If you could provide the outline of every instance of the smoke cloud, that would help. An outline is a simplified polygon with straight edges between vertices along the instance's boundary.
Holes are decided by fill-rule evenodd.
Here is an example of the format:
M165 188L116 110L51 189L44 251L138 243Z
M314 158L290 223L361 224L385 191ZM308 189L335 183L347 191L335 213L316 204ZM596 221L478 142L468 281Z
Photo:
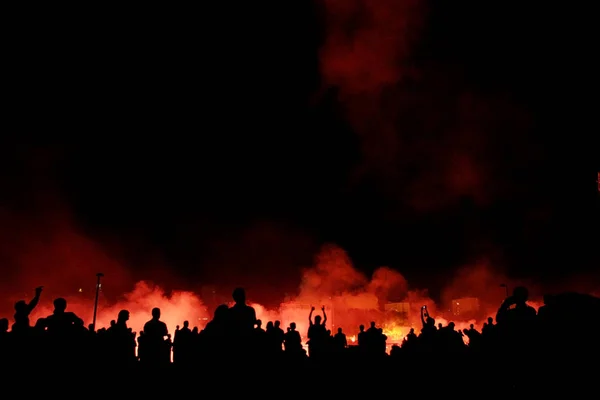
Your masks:
M531 126L529 114L503 93L484 94L473 87L454 69L436 60L434 54L423 57L427 50L425 41L430 39L427 3L413 0L387 1L352 0L322 0L325 11L326 39L320 53L320 68L325 88L336 87L347 118L361 140L362 162L353 175L351 183L358 184L366 180L377 184L378 190L396 198L397 207L406 204L415 211L429 212L454 206L462 198L469 198L479 205L487 205L514 185L510 169L522 162L523 154L534 155L534 149L524 134ZM498 152L512 145L510 165Z
M78 231L68 213L56 208L50 213L19 213L14 210L1 210L0 215L0 257L3 277L0 289L3 294L0 304L0 315L7 318L14 313L13 306L16 301L23 299L29 301L33 296L35 286L45 286L41 299L32 316L32 320L52 314L52 300L63 296L68 302L68 309L76 313L88 324L92 321L96 273L101 272L105 274L100 297L97 327L108 326L122 308L131 312L129 325L138 332L150 318L152 308L157 307L161 308L164 320L172 330L186 319L192 324L203 326L208 316L208 312L199 297L194 293L183 291L168 292L152 283L143 281L136 283L127 263L113 255L97 242ZM169 283L168 275L162 273L163 283Z
M367 276L357 269L346 252L337 245L326 245L316 254L313 265L303 270L297 295L288 296L281 305L252 303L263 322L280 320L284 327L295 321L302 336L307 332L310 307L314 306L319 314L324 305L332 329L343 328L354 341L358 325L375 321L383 327L391 342L400 342L412 326L419 330L421 306L425 305L437 322L445 324L453 319L459 330L493 315L505 294L500 284L505 283L511 288L523 283L530 287L532 304L537 307L541 304L540 291L526 282L509 281L501 270L485 260L461 268L443 290L441 303L437 304L428 296L427 290L412 287L400 273L388 267L377 268L371 276ZM95 288L92 280L96 271L104 271L106 276L100 298L97 327L108 326L122 308L131 312L129 326L139 332L149 319L152 308L159 307L171 332L186 320L201 329L210 318L209 311L198 294L189 291L167 290L150 282L143 281L133 284L126 264L109 256L102 246L80 233L64 219L61 224L53 219L40 219L37 224L30 218L19 222L32 233L20 237L16 231L10 246L2 246L2 259L11 261L16 268L10 280L3 281L3 290L7 295L0 311L4 317L12 314L12 306L16 300L32 298L34 286L46 285L40 304L32 316L32 321L52 313L52 300L58 296L67 298L69 309L83 318L86 323L91 323ZM478 298L480 310L468 317L454 314L452 304L466 298ZM401 321L384 310L390 302L398 304L406 313ZM3 219L5 223L18 221L14 217ZM258 297L249 289L249 299Z
M156 307L161 308L161 318L168 326L169 332L173 333L177 325L181 326L185 320L189 321L191 326L204 327L209 318L208 310L204 306L199 297L194 293L183 291L174 291L168 295L161 287L142 281L137 283L132 291L125 293L120 301L112 302L105 298L100 299L96 324L98 328L109 327L112 320L116 320L120 310L128 310L131 314L127 325L137 332L141 331L145 323L151 319L151 310ZM92 300L76 296L65 296L68 303L68 310L74 312L88 324L93 320L93 305ZM32 314L32 320L50 315L53 309L49 298L45 298Z

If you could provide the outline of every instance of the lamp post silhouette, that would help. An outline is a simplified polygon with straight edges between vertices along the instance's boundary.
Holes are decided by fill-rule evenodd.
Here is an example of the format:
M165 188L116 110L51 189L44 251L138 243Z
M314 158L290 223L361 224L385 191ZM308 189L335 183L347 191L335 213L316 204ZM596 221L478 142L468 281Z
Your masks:
M509 296L509 289L507 284L506 283L502 283L501 285L500 283L500 287L504 287L505 288L505 292L507 299Z
M95 331L96 324L97 312L99 298L99 294L101 286L101 278L105 276L104 275L103 273L98 273L96 274L97 278L97 281L95 298L93 314L93 318L92 325L93 331Z

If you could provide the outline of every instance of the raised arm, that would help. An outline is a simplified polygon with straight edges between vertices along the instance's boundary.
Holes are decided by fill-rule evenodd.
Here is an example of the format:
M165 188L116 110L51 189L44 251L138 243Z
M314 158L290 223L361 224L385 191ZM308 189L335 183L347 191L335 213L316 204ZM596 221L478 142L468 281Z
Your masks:
M28 313L31 313L35 307L36 307L39 302L40 296L43 289L43 287L42 286L35 288L35 295L33 299L31 300L27 306Z
M309 323L312 327L313 324L312 319L312 315L315 309L315 307L311 307L311 310L308 317Z
M325 306L322 306L323 318L323 325L325 325L327 321L327 316L325 310Z
M496 315L496 320L497 324L498 322L503 323L506 318L507 311L508 311L511 306L515 303L513 297L509 295L504 301L499 308Z

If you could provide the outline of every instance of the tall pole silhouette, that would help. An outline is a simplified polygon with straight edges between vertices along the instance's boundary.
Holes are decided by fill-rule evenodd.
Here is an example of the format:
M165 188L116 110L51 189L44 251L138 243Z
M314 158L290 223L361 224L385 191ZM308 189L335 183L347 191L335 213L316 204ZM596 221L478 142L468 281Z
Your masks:
M500 286L500 287L504 287L505 289L506 298L510 297L509 296L509 289L507 284L506 283L502 283Z
M96 325L97 311L99 298L99 294L101 286L101 278L105 275L102 273L98 273L96 274L97 278L97 281L95 298L93 314L93 316L92 327L95 332Z

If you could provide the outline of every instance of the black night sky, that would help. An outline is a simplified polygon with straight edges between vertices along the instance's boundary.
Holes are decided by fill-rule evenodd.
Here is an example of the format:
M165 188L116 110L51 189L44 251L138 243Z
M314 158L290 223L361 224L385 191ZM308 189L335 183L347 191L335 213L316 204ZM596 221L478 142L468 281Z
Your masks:
M416 15L398 18L419 21L395 43L411 43L396 66L401 73L395 81L358 91L324 73L323 63L334 28L350 43L379 23L358 11L335 26L330 15L336 0L265 5L209 5L196 8L92 10L14 12L3 47L3 132L0 144L0 230L14 229L13 215L54 215L68 211L79 231L103 245L113 256L126 259L137 277L144 277L149 260L169 267L175 276L188 283L266 285L285 291L297 285L300 267L309 265L322 243L335 243L347 250L358 266L367 272L382 264L398 268L414 285L437 287L458 267L480 258L490 259L514 276L549 281L597 270L600 212L596 175L600 168L596 112L597 74L590 11L525 5L521 2L426 1ZM351 70L353 62L370 65L365 54L350 52L344 65ZM374 58L389 47L374 46ZM357 83L379 80L366 76ZM21 229L39 229L33 224Z

